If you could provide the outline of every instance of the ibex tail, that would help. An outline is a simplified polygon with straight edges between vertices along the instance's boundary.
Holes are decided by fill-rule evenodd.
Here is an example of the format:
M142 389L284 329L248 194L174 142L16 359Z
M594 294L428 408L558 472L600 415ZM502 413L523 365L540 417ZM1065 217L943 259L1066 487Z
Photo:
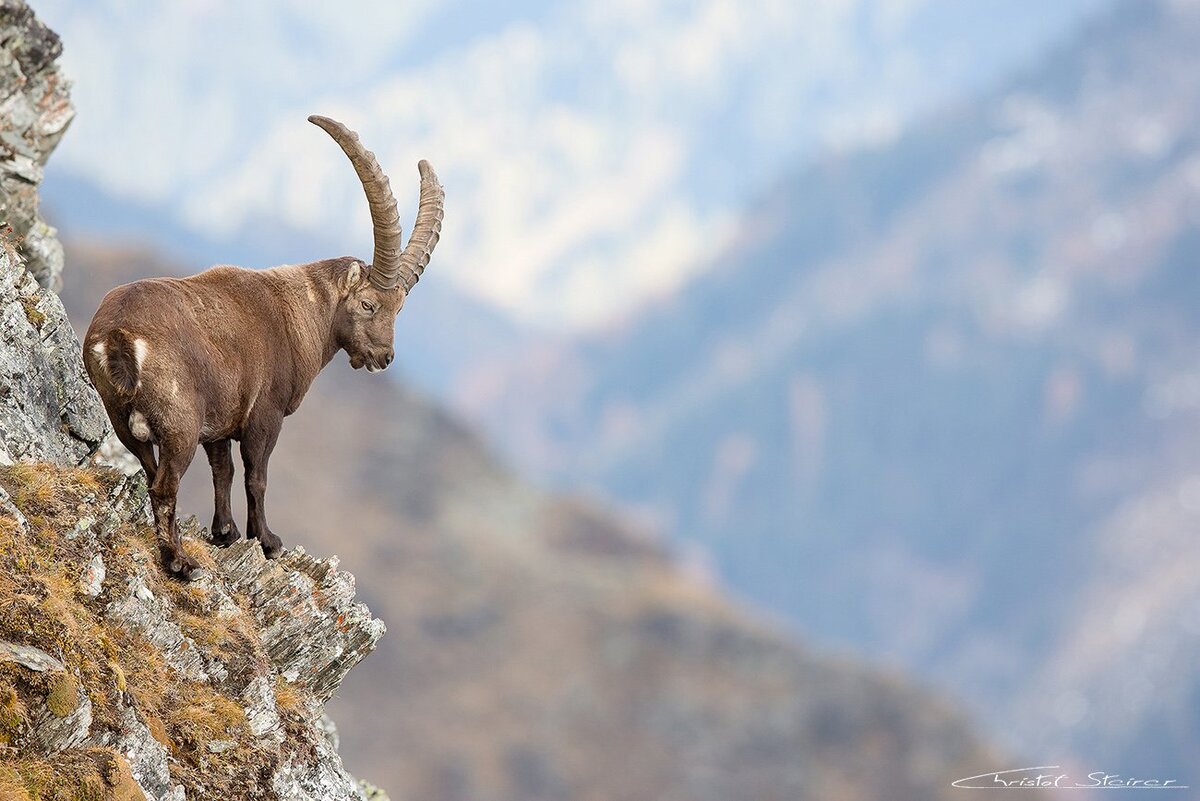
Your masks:
M139 342L122 329L114 329L105 340L105 367L109 380L114 388L122 397L132 398L139 384L140 361L138 357L138 348Z

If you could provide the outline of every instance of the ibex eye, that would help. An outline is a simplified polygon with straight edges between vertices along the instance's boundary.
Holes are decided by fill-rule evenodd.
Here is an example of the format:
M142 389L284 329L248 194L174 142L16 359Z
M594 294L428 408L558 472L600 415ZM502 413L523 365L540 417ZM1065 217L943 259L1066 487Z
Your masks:
M375 306L370 302L365 300L360 303L363 309L369 312L374 312Z

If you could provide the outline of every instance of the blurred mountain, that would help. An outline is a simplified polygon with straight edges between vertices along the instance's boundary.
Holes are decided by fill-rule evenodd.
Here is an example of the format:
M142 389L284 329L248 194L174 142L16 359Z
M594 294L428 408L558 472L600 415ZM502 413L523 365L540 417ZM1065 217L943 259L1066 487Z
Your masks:
M65 65L79 112L43 192L48 205L68 207L74 186L87 183L103 196L155 209L155 215L121 219L161 249L177 248L176 235L155 216L221 244L199 261L225 260L244 243L279 241L284 230L319 232L332 246L302 256L362 251L371 234L360 188L336 147L303 120L313 112L332 114L360 132L390 174L407 224L417 191L416 161L427 157L438 169L450 199L436 270L465 292L500 306L526 324L578 329L675 287L702 258L724 243L741 208L784 163L822 150L887 139L913 116L989 84L1107 0L868 0L631 2L531 0L498 4L465 0L417 0L403 3L345 0L335 8L310 0L282 0L251 6L207 0L39 0L39 13L63 36ZM53 220L69 234L103 213L103 205L75 206L82 214ZM280 247L259 264L295 260Z
M747 212L734 245L716 255L701 279L602 334L534 352L462 383L456 404L507 452L560 484L597 489L707 553L719 574L737 593L786 617L805 636L889 660L959 693L1036 758L1067 752L1149 770L1192 771L1200 736L1197 607L1200 592L1198 423L1200 419L1200 267L1200 72L1195 68L1200 14L1197 3L1141 0L1123 3L998 90L929 118L888 146L829 156L781 181Z
M935 696L890 674L869 671L852 661L813 654L741 611L695 573L676 563L661 546L582 502L539 491L500 466L469 433L424 399L380 377L352 374L340 358L317 381L299 412L290 419L272 461L271 522L289 546L302 544L319 553L337 553L358 578L358 594L389 626L378 652L345 683L331 709L344 722L342 752L351 768L368 774L398 798L535 801L541 799L788 801L881 798L916 801L957 797L949 782L1001 766L959 715ZM77 244L67 246L69 273L63 298L81 331L105 290L134 278L175 272L143 252ZM187 474L180 509L211 515L211 481L202 455Z

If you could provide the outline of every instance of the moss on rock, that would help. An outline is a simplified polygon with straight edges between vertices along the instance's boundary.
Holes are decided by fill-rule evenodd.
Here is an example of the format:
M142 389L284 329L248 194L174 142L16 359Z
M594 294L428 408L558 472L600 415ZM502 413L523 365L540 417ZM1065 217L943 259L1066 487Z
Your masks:
M79 696L79 685L74 676L67 672L63 672L53 684L50 692L46 699L47 707L51 713L60 718L65 718L77 709L80 701Z

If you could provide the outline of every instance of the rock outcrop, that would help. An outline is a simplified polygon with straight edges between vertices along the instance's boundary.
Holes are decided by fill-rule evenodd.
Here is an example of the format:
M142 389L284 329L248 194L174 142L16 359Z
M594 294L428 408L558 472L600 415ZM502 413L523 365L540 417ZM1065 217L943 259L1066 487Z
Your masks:
M55 291L60 287L64 252L51 227L38 215L38 188L45 163L73 116L67 85L56 63L62 47L57 35L39 22L22 0L0 0L0 339L5 343L0 355L0 464L10 464L16 459L48 460L58 463L77 463L91 454L110 429L102 408L83 371L79 344Z
M39 286L22 264L20 256L11 247L0 247L0 382L0 464L10 464L19 458L73 465L87 459L111 430L100 401L83 370L79 343L56 294Z
M39 215L37 190L47 158L58 143L74 115L68 92L69 85L62 75L56 61L62 49L59 37L40 22L22 0L0 0L0 233L17 246L30 272L41 286L56 290L60 288L64 257L55 230Z
M189 585L171 579L160 569L157 544L147 517L144 480L109 469L22 463L0 468L0 682L0 765L0 798L5 788L48 793L60 774L79 786L95 781L100 798L143 797L160 801L225 797L290 800L364 798L358 784L343 768L322 707L347 671L373 650L385 629L353 596L353 577L338 571L335 560L320 561L298 550L273 563L263 558L257 543L244 542L219 552L191 539L187 544L206 572ZM120 796L117 779L127 769L130 794Z

